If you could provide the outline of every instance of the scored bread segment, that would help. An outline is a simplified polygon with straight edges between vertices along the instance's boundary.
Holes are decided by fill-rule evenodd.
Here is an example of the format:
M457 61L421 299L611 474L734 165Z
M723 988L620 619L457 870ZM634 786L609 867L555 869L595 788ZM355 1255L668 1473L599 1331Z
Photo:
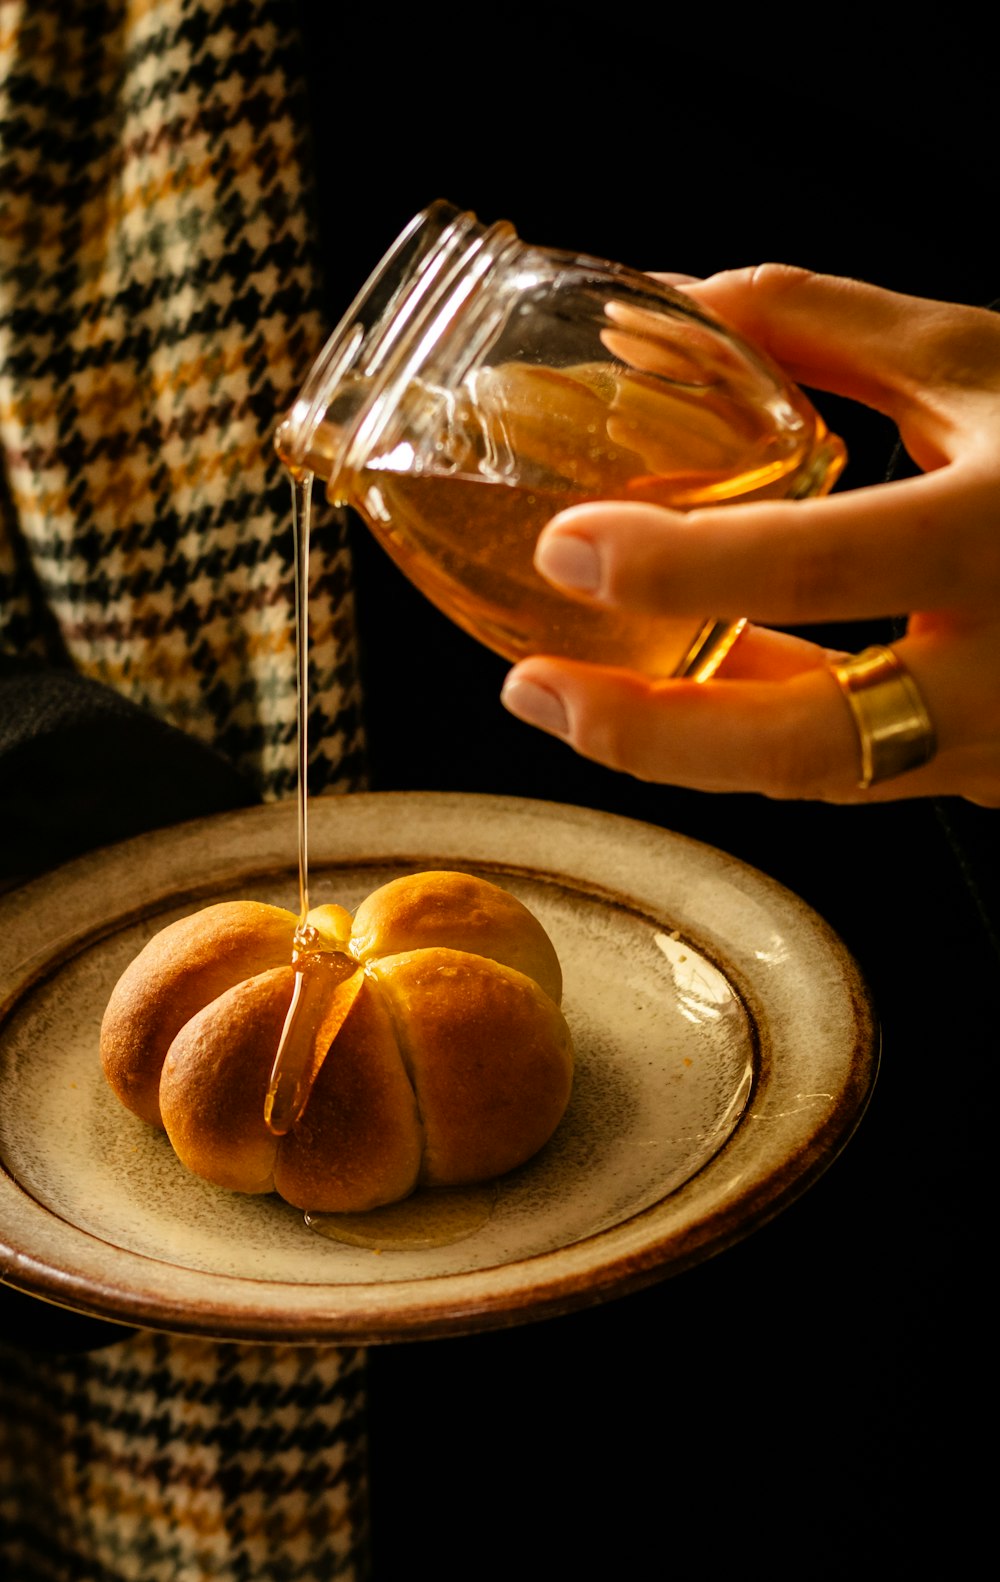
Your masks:
M291 998L295 970L288 964L240 982L213 1000L188 1021L172 1041L164 1063L160 1085L160 1107L165 1130L177 1155L190 1170L219 1186L248 1193L271 1192L279 1140L265 1124L264 1105L275 1050Z
M479 955L514 968L534 979L556 1005L561 1003L562 975L556 950L538 919L515 896L474 875L443 870L431 870L395 879L380 887L360 905L355 916L349 949L362 961L437 945Z
M198 1011L239 982L273 967L289 965L296 920L291 911L250 900L218 903L163 927L144 947L117 982L102 1020L100 1051L105 1076L123 1104L150 1124L162 1125L158 1092L163 1063L173 1038Z
M377 984L366 974L349 1012L315 1078L306 1108L291 1132L281 1139L275 1171L275 1185L280 1194L298 1207L319 1212L362 1211L408 1196L417 1183L424 1143L423 1130L411 1082L401 1058L393 1024Z
M486 1180L505 1173L534 1154L550 1137L567 1106L572 1082L573 1055L568 1028L557 1006L529 976L481 956L444 948L429 948L380 959L373 970L379 986L391 1004L393 1021L424 1123L425 1143L420 1178L425 1185L451 1185Z

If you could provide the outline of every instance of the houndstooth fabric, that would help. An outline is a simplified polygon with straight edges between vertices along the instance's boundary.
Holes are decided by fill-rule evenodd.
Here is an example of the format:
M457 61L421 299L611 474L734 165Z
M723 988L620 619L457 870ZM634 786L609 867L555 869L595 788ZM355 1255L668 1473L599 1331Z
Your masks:
M0 1572L12 1582L360 1582L369 1575L364 1423L364 1353L311 1348L240 1345L138 1333L98 1352L58 1357L0 1352L0 1415L9 1426L0 1440Z
M275 424L322 341L302 141L306 120L292 5L276 0L0 0L0 652L73 667L220 750L270 798L290 793L295 781L295 683L290 490L270 443ZM62 1356L0 1351L0 1573L14 1582L316 1582L368 1575L363 1351L235 1345L140 1333L99 1351ZM343 533L329 515L316 543L311 580L311 789L353 790L364 777L350 569Z
M273 430L322 341L302 152L307 117L291 0L0 0L0 439L6 471L0 522L0 649L72 665L220 750L269 797L285 795L294 787L295 680L290 490L272 446ZM311 789L356 789L364 775L350 570L342 529L329 513L311 562Z

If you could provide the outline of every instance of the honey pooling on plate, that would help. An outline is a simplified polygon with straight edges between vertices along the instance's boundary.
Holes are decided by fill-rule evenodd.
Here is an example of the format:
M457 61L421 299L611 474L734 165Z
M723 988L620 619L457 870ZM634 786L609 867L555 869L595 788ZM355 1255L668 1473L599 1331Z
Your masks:
M464 1188L440 1188L421 1192L402 1202L361 1215L351 1214L326 1215L306 1213L305 1220L310 1229L333 1240L378 1251L411 1251L451 1245L472 1235L486 1224L494 1212L500 1190L496 1181Z

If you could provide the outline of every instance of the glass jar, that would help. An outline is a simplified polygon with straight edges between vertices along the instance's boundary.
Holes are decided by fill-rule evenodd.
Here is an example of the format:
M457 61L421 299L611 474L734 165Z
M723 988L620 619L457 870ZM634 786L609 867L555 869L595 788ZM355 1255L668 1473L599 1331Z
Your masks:
M439 201L413 220L375 270L316 361L276 436L278 451L294 475L320 475L333 502L354 507L409 579L460 626L510 660L544 652L632 669L657 678L710 676L744 623L623 616L553 589L533 568L533 548L544 524L566 506L588 500L644 501L682 510L709 504L816 495L832 487L846 454L805 397L770 361L676 290L619 264L525 244L507 221L484 227L475 216Z

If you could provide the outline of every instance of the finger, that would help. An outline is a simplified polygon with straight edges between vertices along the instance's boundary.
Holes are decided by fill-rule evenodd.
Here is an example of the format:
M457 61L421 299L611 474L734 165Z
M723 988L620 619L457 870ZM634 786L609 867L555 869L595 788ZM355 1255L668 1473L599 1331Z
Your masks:
M807 797L844 801L855 800L858 774L857 745L849 714L828 671L817 668L785 681L648 682L633 674L535 656L513 668L501 693L505 706L518 717L564 740L581 755L640 779L706 791L756 791L776 798Z
M702 277L695 276L681 272L661 271L652 271L651 277L663 283L682 290L691 284L698 283Z
M765 624L793 624L890 616L920 609L976 608L994 605L1000 585L1000 536L995 531L998 486L990 468L971 460L917 478L813 500L731 504L683 513L640 502L601 501L570 508L548 523L535 546L535 566L547 580L563 590L638 613L750 619Z
M794 380L864 402L890 415L906 430L916 410L932 421L937 406L930 393L947 386L1000 388L1000 326L995 315L985 310L913 297L852 280L820 275L783 265L769 264L727 272L685 286L684 291L769 353ZM916 456L922 467L931 464Z
M860 753L856 730L846 701L826 664L815 665L786 679L650 683L630 673L537 656L516 666L506 679L502 701L517 717L558 737L586 757L641 779L706 791L753 791L778 799L803 798L839 803L871 801L953 792L957 789L937 760L867 790L859 789Z

